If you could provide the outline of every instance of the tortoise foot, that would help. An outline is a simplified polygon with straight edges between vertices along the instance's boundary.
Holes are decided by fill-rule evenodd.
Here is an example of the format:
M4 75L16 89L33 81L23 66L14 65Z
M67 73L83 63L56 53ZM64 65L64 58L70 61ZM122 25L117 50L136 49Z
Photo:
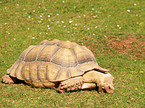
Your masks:
M8 75L6 75L2 77L2 82L6 83L7 84L13 84L15 81L16 80Z
M71 91L75 91L81 89L82 87L83 82L83 78L81 77L75 77L77 78L72 78L65 81L61 82L57 89L59 92L63 93Z

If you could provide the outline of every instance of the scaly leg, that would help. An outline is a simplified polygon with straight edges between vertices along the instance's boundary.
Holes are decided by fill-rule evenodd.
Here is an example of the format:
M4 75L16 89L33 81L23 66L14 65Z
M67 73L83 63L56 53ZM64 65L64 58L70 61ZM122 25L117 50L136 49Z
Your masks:
M84 84L83 77L74 77L76 78L71 78L60 83L60 84L57 89L59 92L64 93L67 91L67 92L81 89L82 87L83 82Z

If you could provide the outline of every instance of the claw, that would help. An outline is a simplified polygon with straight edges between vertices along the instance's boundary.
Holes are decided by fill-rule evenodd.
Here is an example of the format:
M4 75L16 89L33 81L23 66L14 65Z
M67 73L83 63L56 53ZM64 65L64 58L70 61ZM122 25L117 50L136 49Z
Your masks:
M72 88L67 88L67 92L69 92L71 89Z
M61 83L56 90L60 92L61 93L65 93L65 90L61 90Z

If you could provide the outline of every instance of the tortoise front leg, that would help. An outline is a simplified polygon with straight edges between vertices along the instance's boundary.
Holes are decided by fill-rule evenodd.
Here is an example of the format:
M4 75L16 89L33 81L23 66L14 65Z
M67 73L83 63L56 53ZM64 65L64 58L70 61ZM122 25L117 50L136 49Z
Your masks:
M78 90L81 89L84 82L83 79L83 77L74 77L76 78L71 78L60 83L60 84L57 89L59 92L64 93L67 91L67 92L72 91Z

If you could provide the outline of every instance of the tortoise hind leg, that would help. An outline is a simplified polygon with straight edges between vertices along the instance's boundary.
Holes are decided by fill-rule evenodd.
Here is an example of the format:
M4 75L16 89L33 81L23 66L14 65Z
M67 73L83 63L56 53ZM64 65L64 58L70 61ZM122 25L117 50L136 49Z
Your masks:
M8 75L6 75L2 77L2 82L3 82L7 84L12 84L16 82L17 80L17 79Z
M67 91L67 92L81 89L84 82L83 77L74 77L76 78L72 78L64 81L60 83L57 89L59 92L64 93Z

